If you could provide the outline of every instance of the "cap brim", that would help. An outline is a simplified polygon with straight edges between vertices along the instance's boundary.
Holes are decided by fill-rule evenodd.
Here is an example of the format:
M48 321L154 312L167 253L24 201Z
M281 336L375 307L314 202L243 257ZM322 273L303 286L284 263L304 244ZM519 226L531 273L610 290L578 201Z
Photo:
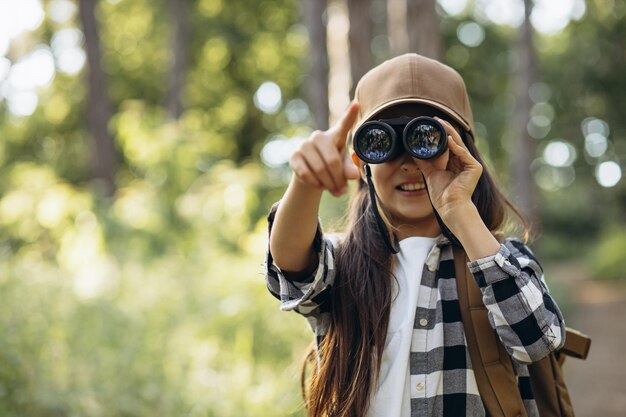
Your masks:
M435 101L425 99L413 98L408 97L406 98L400 98L384 103L373 109L365 115L353 129L354 132L361 125L366 122L378 113L391 107L400 104L408 103L421 104L426 104L439 110L451 117L455 121L465 130L470 133L474 133L471 130L471 126L458 114L449 108Z

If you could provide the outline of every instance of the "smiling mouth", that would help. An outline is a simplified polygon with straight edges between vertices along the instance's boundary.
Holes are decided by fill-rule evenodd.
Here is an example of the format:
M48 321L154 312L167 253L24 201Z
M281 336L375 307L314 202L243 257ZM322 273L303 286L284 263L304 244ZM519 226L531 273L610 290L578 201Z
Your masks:
M402 191L417 191L425 189L425 183L410 183L406 184L403 184L396 187L398 189Z

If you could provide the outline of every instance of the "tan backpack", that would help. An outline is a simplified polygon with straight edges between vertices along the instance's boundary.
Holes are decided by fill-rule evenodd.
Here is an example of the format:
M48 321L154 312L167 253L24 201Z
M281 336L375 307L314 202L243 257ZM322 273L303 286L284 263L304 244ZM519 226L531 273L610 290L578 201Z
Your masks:
M487 310L482 300L482 295L467 265L467 257L462 249L455 247L454 252L456 282L464 329L471 361L479 391L489 417L528 417L518 389L517 379L512 366L511 359L488 320ZM566 355L586 359L589 350L591 339L580 332L567 328L565 347L543 359L528 366L533 394L541 417L573 417L574 413L571 401L561 371L561 367Z

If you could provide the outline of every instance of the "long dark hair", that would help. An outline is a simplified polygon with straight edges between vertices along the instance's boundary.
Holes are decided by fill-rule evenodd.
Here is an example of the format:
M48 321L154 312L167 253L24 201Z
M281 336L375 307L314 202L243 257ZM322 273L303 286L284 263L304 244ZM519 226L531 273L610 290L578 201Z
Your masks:
M309 417L362 417L366 413L372 390L378 380L381 362L386 339L392 300L392 255L385 245L373 214L366 184L361 180L351 201L345 238L339 244L336 251L336 283L333 289L330 326L317 351L314 346L307 358L314 363L307 389L305 382L307 360L303 367L302 379L305 403ZM500 234L507 218L507 210L520 220L527 238L529 226L519 212L498 189L481 158L471 138L466 143L470 152L484 168L472 198L486 226L496 235Z

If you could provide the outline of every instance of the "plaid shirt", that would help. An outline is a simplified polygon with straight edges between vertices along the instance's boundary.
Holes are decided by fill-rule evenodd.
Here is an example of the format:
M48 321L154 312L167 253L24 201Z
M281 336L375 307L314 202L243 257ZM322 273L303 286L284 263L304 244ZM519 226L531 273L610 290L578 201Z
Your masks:
M414 336L410 351L411 397L411 416L429 417L436 416L454 417L469 416L485 416L485 410L476 386L465 338L456 288L455 270L452 247L446 237L440 236L427 257L423 271L414 324ZM488 310L489 320L511 357L518 379L519 390L529 417L539 416L530 386L527 364L538 360L561 347L564 341L565 327L562 315L548 291L541 267L529 248L517 239L506 239L497 254L468 263L469 267L483 295L483 300ZM318 345L326 334L330 320L328 302L336 276L334 264L335 240L323 234L319 226L313 245L319 256L319 265L311 275L297 281L287 279L275 264L268 249L265 267L267 285L271 294L280 300L282 310L293 310L304 316L315 334ZM276 209L276 204L268 216L270 232ZM441 380L442 384L428 384L434 380Z

